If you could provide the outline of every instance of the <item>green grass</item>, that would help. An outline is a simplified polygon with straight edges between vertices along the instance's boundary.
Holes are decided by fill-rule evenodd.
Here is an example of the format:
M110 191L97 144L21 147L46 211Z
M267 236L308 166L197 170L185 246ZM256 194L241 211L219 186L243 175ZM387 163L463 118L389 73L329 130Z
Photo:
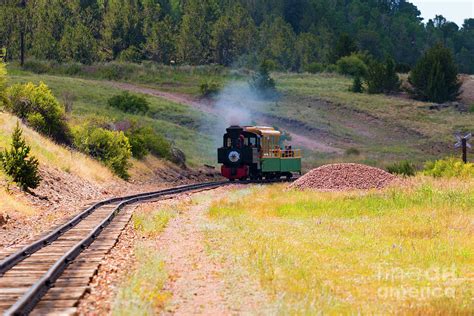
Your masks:
M84 65L73 63L58 64L53 62L38 61L30 60L25 64L25 68L42 75L47 74L71 77L85 78L103 80L109 80L138 83L144 86L157 87L165 91L179 92L194 95L200 95L200 83L211 81L222 83L227 80L236 79L240 78L246 73L239 71L231 71L221 66L216 65L210 66L166 66L150 62L145 62L140 64L113 62L104 64ZM10 65L10 69L17 73L23 72L16 65Z
M474 273L474 233L474 193L472 181L452 180L417 177L399 186L380 191L358 192L298 192L286 189L281 185L234 191L225 198L214 203L209 212L213 225L208 232L212 250L246 269L270 296L279 314L386 314L390 313L413 314L471 314L474 310L472 299L474 286L471 279ZM442 295L422 295L422 291L437 291L442 290ZM415 294L399 294L405 289ZM444 275L435 275L440 270Z
M454 129L461 127L468 130L474 128L474 120L472 115L451 109L447 109L439 111L432 111L427 109L428 103L401 98L382 95L356 94L347 90L351 83L350 78L334 74L276 74L276 80L279 88L289 99L288 105L282 102L281 112L289 112L290 117L294 115L299 116L307 121L315 120L315 124L320 116L330 116L330 113L324 113L324 109L312 107L308 111L304 107L311 105L311 101L323 100L330 101L335 104L336 108L331 108L336 112L338 107L344 110L358 111L367 114L384 121L387 127L394 123L401 128L413 130L421 134L431 141L444 141L451 140ZM291 105L291 99L299 97L303 104L295 107ZM332 118L337 122L337 118Z
M147 211L136 212L133 216L133 223L134 229L144 236L150 237L155 236L162 232L167 225L170 219L176 216L176 211L172 209L158 208L160 209L150 209Z
M106 122L112 122L127 119L132 119L149 124L158 132L162 134L179 148L183 150L192 165L214 162L214 150L211 138L205 133L215 118L201 113L184 105L168 101L158 97L144 96L150 103L150 110L147 116L133 115L122 112L107 105L107 100L111 97L120 93L120 89L113 88L108 83L82 79L48 75L39 75L23 72L13 71L9 77L9 84L18 83L43 81L49 86L60 102L65 94L73 95L73 102L71 116L72 124L78 124L87 119L105 118Z
M281 100L269 102L245 102L242 106L285 120L292 119L292 128L308 137L322 140L344 151L352 146L358 148L362 154L358 156L348 156L319 152L313 149L306 149L305 166L309 168L325 163L346 161L363 162L380 166L403 160L409 160L421 165L424 161L452 154L453 131L468 131L474 129L474 113L463 113L451 108L436 111L428 109L429 103L414 101L405 97L351 93L348 89L352 82L350 78L335 74L312 74L274 73L278 90L281 94ZM123 81L161 90L198 96L200 84L205 81L214 81L224 86L226 82L236 81L244 84L250 72L246 70L231 70L215 66L197 67L172 67L146 63L141 65L116 63L87 66L45 63L47 74L35 75L21 70L12 64L8 67L14 81L45 80L60 98L65 91L71 92L76 98L73 116L80 118L95 115L109 116L117 120L125 116L106 107L106 99L119 91L110 87L106 81L92 81L88 79ZM212 127L219 118L201 113L188 107L153 97L147 97L152 103L151 117L145 119L154 121L155 129L163 133L187 154L193 164L214 163L216 143L208 136L213 134ZM257 113L255 123L261 119Z
M161 309L172 294L163 291L163 287L168 277L163 260L154 247L144 244L138 244L133 251L137 262L137 266L133 273L121 284L113 304L112 311L112 315L155 315L157 310Z

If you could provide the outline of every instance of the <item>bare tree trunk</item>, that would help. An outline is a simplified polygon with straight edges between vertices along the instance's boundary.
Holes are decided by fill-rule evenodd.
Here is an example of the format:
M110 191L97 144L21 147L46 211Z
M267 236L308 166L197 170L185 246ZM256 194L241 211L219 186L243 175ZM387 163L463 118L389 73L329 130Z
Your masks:
M22 18L20 23L24 24L19 27L21 28L20 35L20 64L23 68L25 56L25 25L24 25L26 22L24 15ZM26 7L26 0L21 0L20 2L21 14L23 15Z
M24 33L23 29L20 33L20 64L23 68L24 62Z

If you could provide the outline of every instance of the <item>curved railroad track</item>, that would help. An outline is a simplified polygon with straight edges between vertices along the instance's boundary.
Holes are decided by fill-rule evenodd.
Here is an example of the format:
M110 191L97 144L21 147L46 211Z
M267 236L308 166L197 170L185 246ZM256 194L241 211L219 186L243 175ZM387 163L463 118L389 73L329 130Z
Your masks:
M132 204L190 191L215 188L230 183L226 181L221 181L189 185L152 192L108 199L92 205L62 226L50 233L0 261L0 313L7 315L45 314L54 311L61 313L73 313L75 304L88 288L89 280L97 269L103 257L115 244L119 235L130 219L132 211L132 207L126 207Z

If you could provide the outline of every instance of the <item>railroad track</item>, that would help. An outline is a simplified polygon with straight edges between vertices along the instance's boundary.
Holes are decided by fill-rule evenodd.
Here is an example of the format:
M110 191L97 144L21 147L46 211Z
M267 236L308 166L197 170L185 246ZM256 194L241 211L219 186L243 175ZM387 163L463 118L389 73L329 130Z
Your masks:
M152 192L110 199L102 201L92 205L62 226L45 236L19 250L0 261L0 313L7 315L45 314L51 311L62 313L71 313L75 311L74 305L87 289L90 280L105 255L115 244L120 233L130 219L133 210L130 205L137 203L185 192L215 188L230 183L221 181L189 185Z

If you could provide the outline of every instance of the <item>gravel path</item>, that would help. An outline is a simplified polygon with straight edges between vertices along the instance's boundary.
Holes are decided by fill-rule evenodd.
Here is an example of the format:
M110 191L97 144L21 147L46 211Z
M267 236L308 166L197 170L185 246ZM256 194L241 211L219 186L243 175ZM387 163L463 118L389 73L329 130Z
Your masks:
M219 261L209 255L206 249L206 242L204 233L209 221L206 215L211 200L192 207L172 220L157 241L159 250L163 253L170 278L165 290L174 294L166 309L166 314L171 315L222 315L255 313L265 305L266 298L257 285L248 279L240 279L238 283L231 284L226 277L226 271L230 268L229 263ZM228 189L222 188L212 191L213 199L220 197L227 193Z
M159 236L146 240L147 243L153 242L165 261L165 268L169 276L163 291L173 294L161 314L166 315L228 315L261 313L262 307L266 306L268 300L256 282L239 274L238 282L228 277L227 271L235 268L228 263L211 256L207 250L208 245L205 237L206 228L210 223L206 213L211 201L228 193L228 187L194 194L208 196L210 193L212 198L206 198L197 205L192 205L185 211L181 212L169 222L166 228ZM78 309L80 315L105 315L111 313L111 306L119 284L126 276L128 271L133 271L135 262L132 254L135 242L144 242L144 237L138 235L129 224L116 247L109 254L91 283L91 292L81 302ZM148 208L152 205L157 208L174 202L168 199L142 206ZM177 197L184 201L190 199L190 195L184 194Z

